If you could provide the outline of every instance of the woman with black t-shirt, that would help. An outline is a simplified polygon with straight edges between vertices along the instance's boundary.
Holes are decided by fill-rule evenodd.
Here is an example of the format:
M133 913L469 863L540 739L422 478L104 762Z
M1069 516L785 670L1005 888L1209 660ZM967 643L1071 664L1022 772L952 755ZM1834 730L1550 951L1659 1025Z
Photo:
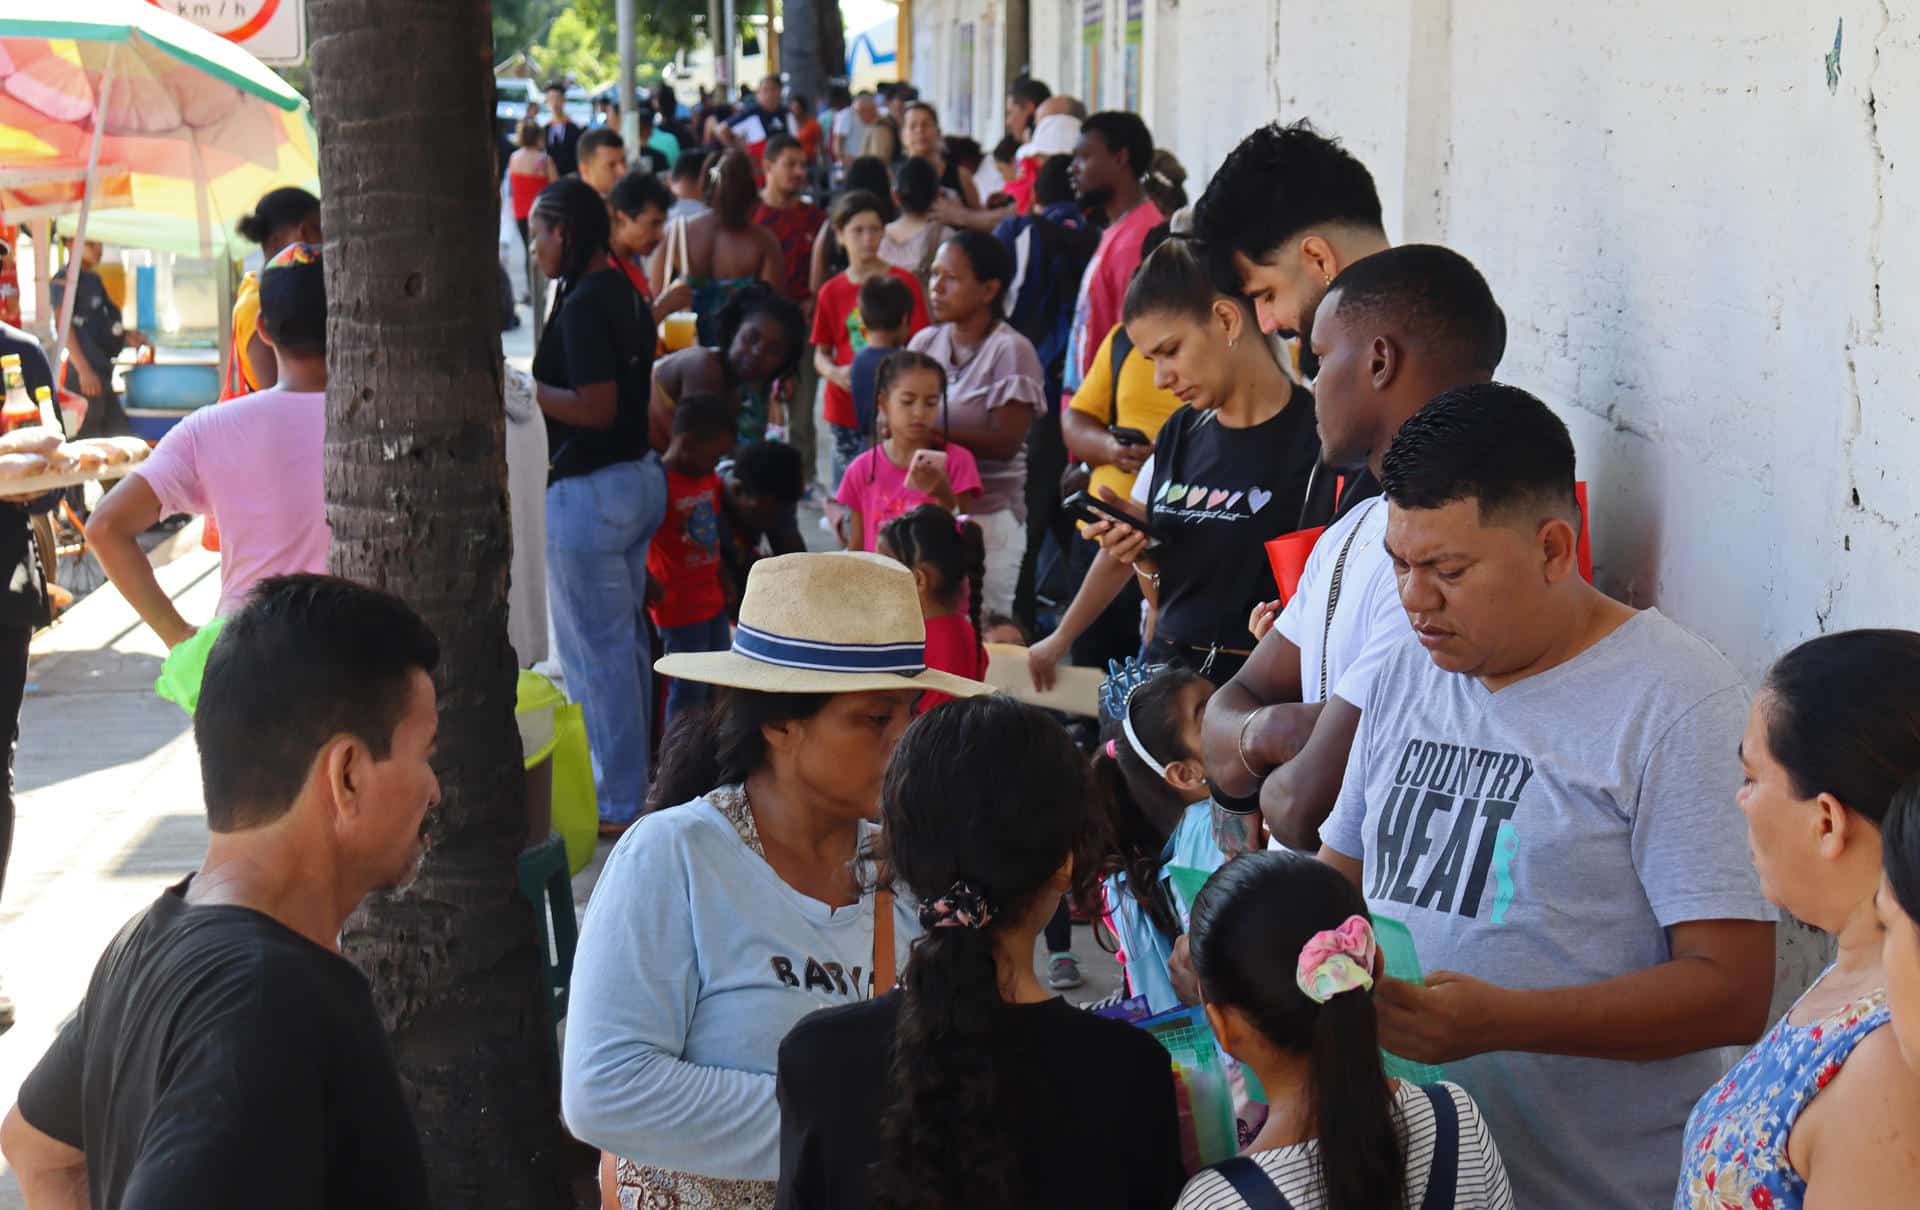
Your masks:
M560 284L555 311L543 334L532 368L548 434L547 545L549 591L557 646L571 694L585 709L603 835L620 833L637 817L648 787L652 685L650 641L644 618L647 550L665 515L665 471L648 444L648 407L655 336L650 307L609 259L610 223L605 200L578 179L566 179L541 191L529 218L533 252L544 275Z
M889 879L917 903L923 934L915 940L898 989L867 1002L822 1010L802 1020L781 1042L775 1088L781 1111L780 1178L776 1204L782 1210L860 1210L911 1205L921 1210L1016 1206L1156 1210L1171 1206L1183 1181L1175 1093L1169 1056L1151 1036L1127 1024L1094 1016L1043 990L1033 968L1034 944L1063 892L1093 882L1099 867L1090 767L1065 730L1038 708L995 695L949 702L915 720L892 755L883 785L880 810ZM981 757L990 755L999 776L980 776Z
M1102 488L1104 502L1145 520L1157 547L1140 530L1113 522L1095 523L1084 532L1103 546L1054 634L1030 649L1030 662L1036 686L1050 687L1058 663L1133 575L1158 603L1157 623L1143 655L1150 662L1181 662L1221 685L1242 667L1255 642L1246 624L1254 606L1272 595L1273 582L1263 543L1296 529L1324 523L1332 511L1332 477L1313 474L1320 454L1312 395L1285 375L1246 301L1217 292L1190 241L1170 238L1142 263L1126 295L1122 318L1137 351L1154 363L1156 385L1173 392L1184 404L1167 419L1127 501Z

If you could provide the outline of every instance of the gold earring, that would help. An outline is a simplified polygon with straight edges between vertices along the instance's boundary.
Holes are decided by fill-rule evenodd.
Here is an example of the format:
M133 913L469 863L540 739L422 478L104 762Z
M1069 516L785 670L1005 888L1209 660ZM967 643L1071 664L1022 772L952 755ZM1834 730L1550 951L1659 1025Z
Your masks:
M1331 286L1332 275L1323 271L1323 286Z

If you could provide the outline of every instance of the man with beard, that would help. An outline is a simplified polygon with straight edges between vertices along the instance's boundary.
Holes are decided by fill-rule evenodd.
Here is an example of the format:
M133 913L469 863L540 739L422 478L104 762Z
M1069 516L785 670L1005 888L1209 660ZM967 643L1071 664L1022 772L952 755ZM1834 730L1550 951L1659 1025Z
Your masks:
M194 725L211 836L203 866L127 924L101 957L83 1002L22 1086L0 1138L29 1206L237 1206L262 1202L319 1207L423 1207L428 1199L419 1142L366 978L339 953L339 930L367 894L409 885L426 851L427 820L440 796L433 768L438 642L422 620L398 598L342 580L303 574L266 580L228 623L209 656Z
M1223 287L1244 293L1254 305L1262 331L1301 340L1301 370L1311 379L1315 362L1305 345L1312 328L1314 310L1332 282L1349 264L1390 247L1374 182L1364 165L1333 140L1303 120L1290 125L1272 123L1245 137L1213 176L1194 213L1194 234L1207 248L1216 281Z
M1070 391L1079 387L1102 341L1120 322L1125 291L1143 257L1142 245L1147 233L1167 220L1145 195L1142 182L1150 167L1154 147L1150 130L1137 114L1108 110L1091 116L1083 123L1070 168L1073 186L1083 209L1101 216L1105 231L1083 277L1070 339L1065 388Z

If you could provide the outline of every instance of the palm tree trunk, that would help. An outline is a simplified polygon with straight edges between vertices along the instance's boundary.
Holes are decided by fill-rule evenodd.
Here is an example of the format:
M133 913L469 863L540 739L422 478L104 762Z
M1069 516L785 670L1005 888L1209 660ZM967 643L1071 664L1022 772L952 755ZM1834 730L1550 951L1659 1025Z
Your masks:
M491 164L489 7L460 0L311 0L312 77L319 134L330 317L326 487L332 572L395 592L421 612L441 639L439 773L444 796L424 874L408 893L371 899L348 923L342 947L373 983L423 1142L435 1208L547 1208L567 1205L552 1038L542 997L535 917L518 890L516 861L527 837L524 781L513 711L516 669L506 632L509 538L496 271L498 204Z

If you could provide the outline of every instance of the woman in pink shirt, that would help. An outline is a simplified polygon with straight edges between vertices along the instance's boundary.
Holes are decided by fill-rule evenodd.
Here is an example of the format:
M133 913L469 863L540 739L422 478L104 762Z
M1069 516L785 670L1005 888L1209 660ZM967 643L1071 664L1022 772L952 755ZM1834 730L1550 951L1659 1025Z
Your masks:
M329 536L324 510L323 455L327 377L325 352L326 298L320 249L295 243L276 255L260 275L260 333L278 357L279 377L275 387L195 412L173 428L146 461L105 496L87 524L86 536L109 579L170 649L198 630L179 614L136 539L165 517L184 513L217 518L222 534L220 617L235 612L258 581L280 574L326 571Z

